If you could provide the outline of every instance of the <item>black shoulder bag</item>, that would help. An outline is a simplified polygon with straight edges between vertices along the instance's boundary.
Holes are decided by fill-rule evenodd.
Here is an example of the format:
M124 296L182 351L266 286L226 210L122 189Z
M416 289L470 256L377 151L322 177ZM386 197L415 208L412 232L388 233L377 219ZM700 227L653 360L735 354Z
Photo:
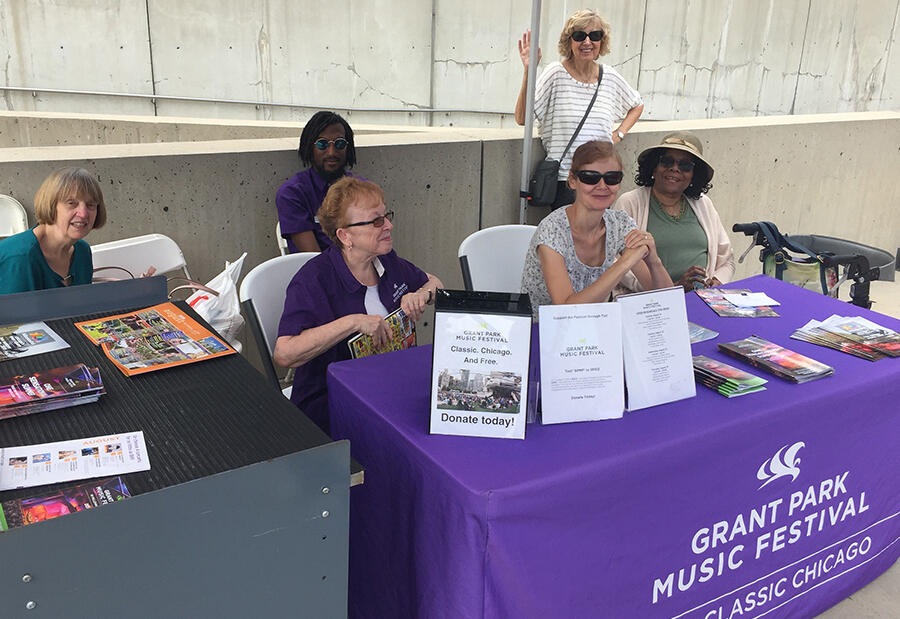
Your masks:
M564 159L581 129L592 108L597 96L603 75L603 66L601 63L596 87L592 98L582 118L559 160L551 159L546 159L539 162L536 167L529 182L529 190L526 197L531 205L540 206L548 206L553 204L556 198L558 186L558 173L560 165L560 161Z

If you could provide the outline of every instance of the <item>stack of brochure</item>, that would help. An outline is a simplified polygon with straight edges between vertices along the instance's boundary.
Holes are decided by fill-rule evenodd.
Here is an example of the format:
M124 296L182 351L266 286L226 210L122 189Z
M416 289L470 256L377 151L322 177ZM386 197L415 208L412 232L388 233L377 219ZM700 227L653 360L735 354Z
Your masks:
M802 383L832 375L835 371L829 366L756 336L752 336L747 338L717 345L721 351L731 356L747 362L779 377L797 383Z
M824 321L811 320L792 334L791 338L831 348L871 361L876 361L887 357L900 357L900 334L861 317L845 317L833 315Z
M731 302L726 295L747 295L751 291L747 289L730 289L709 288L696 290L696 294L712 309L719 315L725 317L776 317L780 315L769 306L749 306L737 305Z
M59 368L6 378L0 378L0 419L78 405L97 401L100 395L105 393L98 368L90 368L83 364Z
M120 476L95 480L92 482L64 488L25 499L14 499L0 502L0 531L22 526L89 509L129 498L131 494Z
M722 395L729 398L765 390L764 384L769 381L729 365L702 355L697 355L692 357L695 377L697 382L716 391Z

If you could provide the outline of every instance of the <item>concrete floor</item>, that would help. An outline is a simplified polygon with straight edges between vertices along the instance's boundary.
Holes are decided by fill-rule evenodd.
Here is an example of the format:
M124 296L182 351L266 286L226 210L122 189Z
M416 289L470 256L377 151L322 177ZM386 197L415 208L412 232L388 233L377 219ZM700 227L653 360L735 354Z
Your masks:
M886 572L867 586L818 616L819 619L897 619L900 615L900 560ZM900 281L893 282L872 282L870 296L873 301L873 310L900 319ZM848 294L849 286L845 284L843 288L841 298Z

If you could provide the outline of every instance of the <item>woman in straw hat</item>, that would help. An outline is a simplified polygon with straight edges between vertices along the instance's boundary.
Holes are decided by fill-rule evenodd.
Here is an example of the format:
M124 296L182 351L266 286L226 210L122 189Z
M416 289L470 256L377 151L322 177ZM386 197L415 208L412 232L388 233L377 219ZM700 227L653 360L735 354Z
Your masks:
M733 252L730 241L712 201L706 194L710 188L714 170L703 155L702 142L694 135L687 132L677 132L666 135L660 144L644 150L638 157L638 170L634 181L639 187L622 195L613 207L631 215L639 229L650 232L655 239L658 253L673 282L688 291L698 288L721 285L731 280L735 269ZM640 283L633 280L622 282L632 290L641 290Z

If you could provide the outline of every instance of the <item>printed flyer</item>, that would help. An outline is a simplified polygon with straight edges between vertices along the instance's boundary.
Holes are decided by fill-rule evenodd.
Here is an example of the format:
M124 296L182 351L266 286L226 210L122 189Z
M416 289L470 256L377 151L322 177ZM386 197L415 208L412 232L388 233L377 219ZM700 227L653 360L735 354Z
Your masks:
M0 449L0 491L113 475L118 475L151 469L149 461L143 431L33 445L4 448Z
M116 476L60 489L56 491L23 499L16 499L0 502L0 531L32 524L126 499L132 496L120 476Z
M541 378L542 423L547 424L621 418L625 408L622 339L621 306L611 303L572 305L546 305L540 307Z
M484 314L442 310L440 299L448 293L465 293L465 291L442 291L436 307L433 355L430 430L435 434L524 439L525 431L531 327L530 305L526 302L528 314ZM507 296L501 293L475 293Z
M70 348L66 342L43 322L36 322L27 324L0 326L0 361L36 355L58 350Z
M621 296L616 300L622 307L624 361L626 385L628 391L627 408L631 411L696 396L691 347L683 289L674 287Z

